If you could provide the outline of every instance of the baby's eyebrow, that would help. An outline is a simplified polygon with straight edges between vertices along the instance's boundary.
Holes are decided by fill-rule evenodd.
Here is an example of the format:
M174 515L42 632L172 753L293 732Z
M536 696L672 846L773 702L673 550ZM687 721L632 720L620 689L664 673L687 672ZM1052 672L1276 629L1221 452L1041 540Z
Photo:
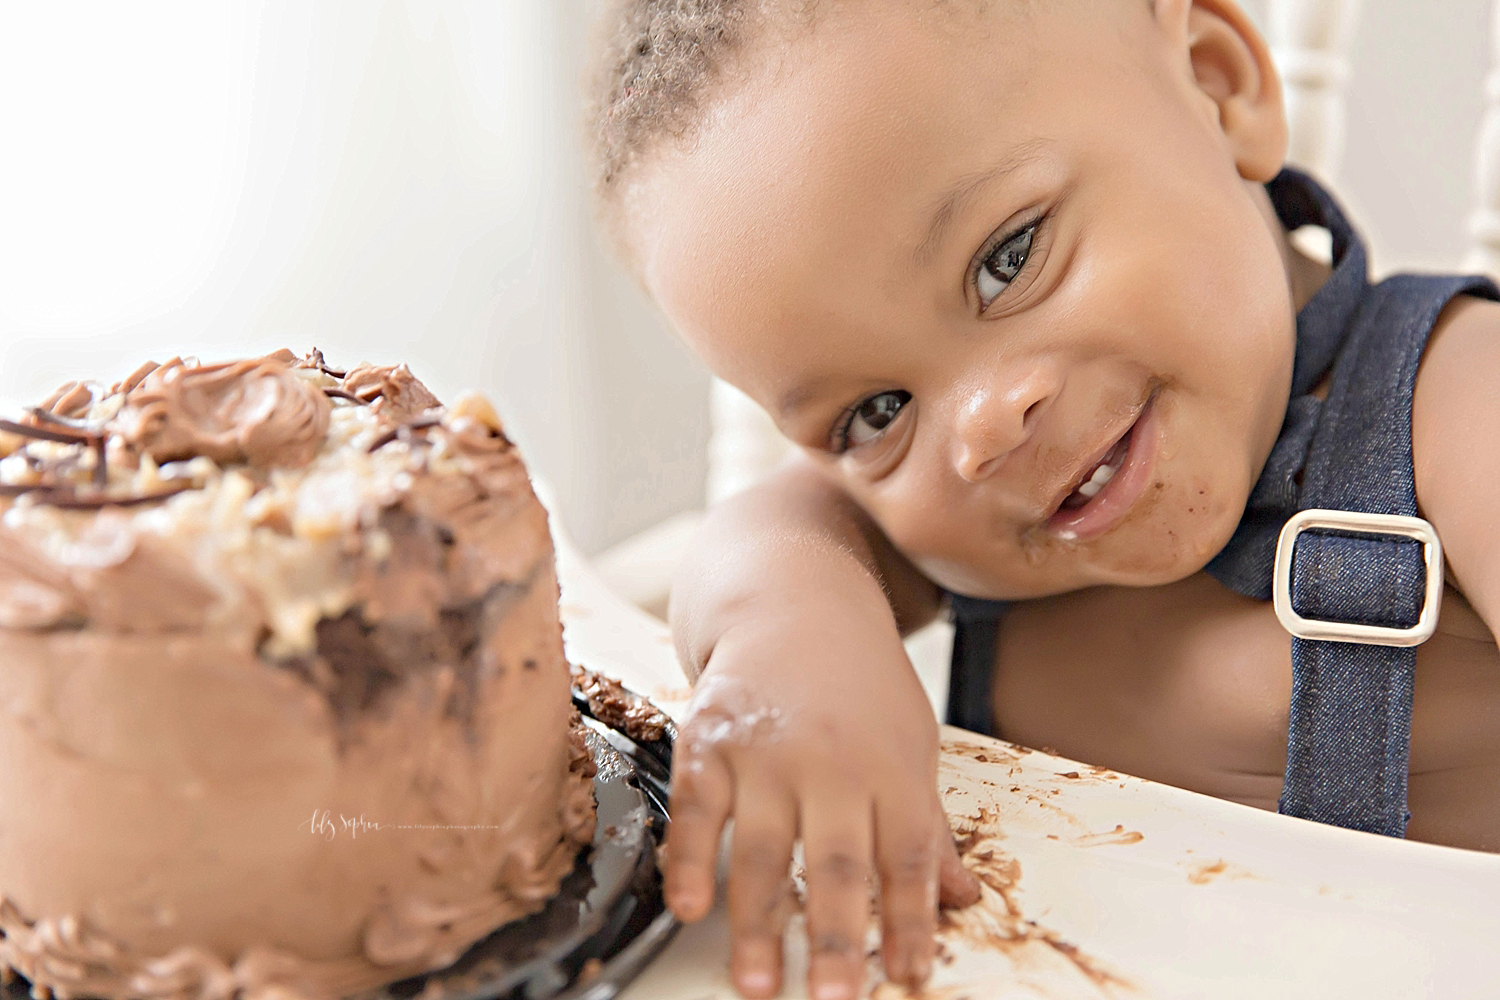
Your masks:
M988 168L960 180L937 201L931 215L926 235L917 245L913 254L913 261L918 268L927 264L939 248L954 217L985 187L996 180L1015 171L1039 158L1048 144L1045 140L1035 139L1022 144L1015 148L1007 158Z
M779 419L785 419L821 395L830 379L825 378L815 378L808 381L798 383L782 395L777 405L777 414Z

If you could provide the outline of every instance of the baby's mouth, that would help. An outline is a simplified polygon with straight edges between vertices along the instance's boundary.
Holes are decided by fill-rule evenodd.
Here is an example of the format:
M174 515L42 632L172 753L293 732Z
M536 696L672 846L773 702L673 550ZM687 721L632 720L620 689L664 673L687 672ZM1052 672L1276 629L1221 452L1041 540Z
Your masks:
M1160 386L1152 386L1128 426L1107 450L1079 473L1071 490L1059 501L1041 527L1056 538L1069 542L1079 542L1097 538L1115 527L1138 500L1153 478L1160 432L1154 406Z
M1078 510L1086 505L1106 486L1119 470L1128 453L1135 425L1133 424L1097 464L1086 472L1081 482L1063 501L1059 508L1060 511Z

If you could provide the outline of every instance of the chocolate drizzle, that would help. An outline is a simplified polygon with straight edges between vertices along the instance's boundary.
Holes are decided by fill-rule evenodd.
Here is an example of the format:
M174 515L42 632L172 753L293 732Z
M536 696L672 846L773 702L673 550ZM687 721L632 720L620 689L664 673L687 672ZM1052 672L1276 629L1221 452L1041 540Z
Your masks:
M91 436L99 436L101 432L99 428L93 426L84 421L58 415L40 407L30 407L27 412L34 418L45 423L73 430Z
M108 483L107 436L101 431L82 421L58 416L39 407L33 407L27 412L37 421L52 424L52 429L0 419L0 429L24 438L87 447L95 453L90 482L95 491L102 493ZM22 486L0 483L0 496L14 496L29 495L44 496L46 502L59 507L74 506L85 500L73 490L55 482ZM27 454L28 464L37 467L34 457ZM99 506L104 506L114 501L106 501Z
M426 430L441 424L441 419L434 417L428 417L406 422L392 428L378 437L368 448L368 452L372 454L389 444L399 440L411 442L413 432Z
M314 347L306 357L297 362L298 367L313 369L331 377L342 381L348 376L346 371L329 367L322 352L319 348Z
M194 488L189 484L180 484L152 492L120 497L71 493L39 491L31 495L40 502L62 509L75 510L99 510L108 507L131 507L164 500Z
M331 398L341 399L364 405L368 403L368 401L340 388L333 388L325 387L323 391L325 395Z
M39 427L20 423L0 418L0 430L31 439L67 444L82 445L91 444L97 436L70 430L59 430Z
M97 490L103 490L108 486L107 441L102 435L93 442L93 447L96 454L92 477L93 484Z

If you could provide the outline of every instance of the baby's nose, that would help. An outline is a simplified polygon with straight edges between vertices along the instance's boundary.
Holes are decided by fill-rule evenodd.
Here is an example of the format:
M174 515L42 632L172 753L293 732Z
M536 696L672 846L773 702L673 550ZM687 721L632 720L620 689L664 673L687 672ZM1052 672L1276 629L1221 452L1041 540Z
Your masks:
M1001 465L1005 457L1028 440L1054 394L1053 388L1047 380L1038 377L1003 386L983 385L973 387L960 400L955 414L953 460L956 471L966 481L977 483L987 478Z

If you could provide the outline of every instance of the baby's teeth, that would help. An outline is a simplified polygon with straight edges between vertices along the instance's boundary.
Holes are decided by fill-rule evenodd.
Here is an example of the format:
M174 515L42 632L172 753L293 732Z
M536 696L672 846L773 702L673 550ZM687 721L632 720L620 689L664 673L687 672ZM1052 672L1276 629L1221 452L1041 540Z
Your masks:
M1095 471L1089 480L1078 487L1078 492L1086 497L1091 498L1097 495L1112 478L1116 471L1114 467L1107 465L1101 465Z

